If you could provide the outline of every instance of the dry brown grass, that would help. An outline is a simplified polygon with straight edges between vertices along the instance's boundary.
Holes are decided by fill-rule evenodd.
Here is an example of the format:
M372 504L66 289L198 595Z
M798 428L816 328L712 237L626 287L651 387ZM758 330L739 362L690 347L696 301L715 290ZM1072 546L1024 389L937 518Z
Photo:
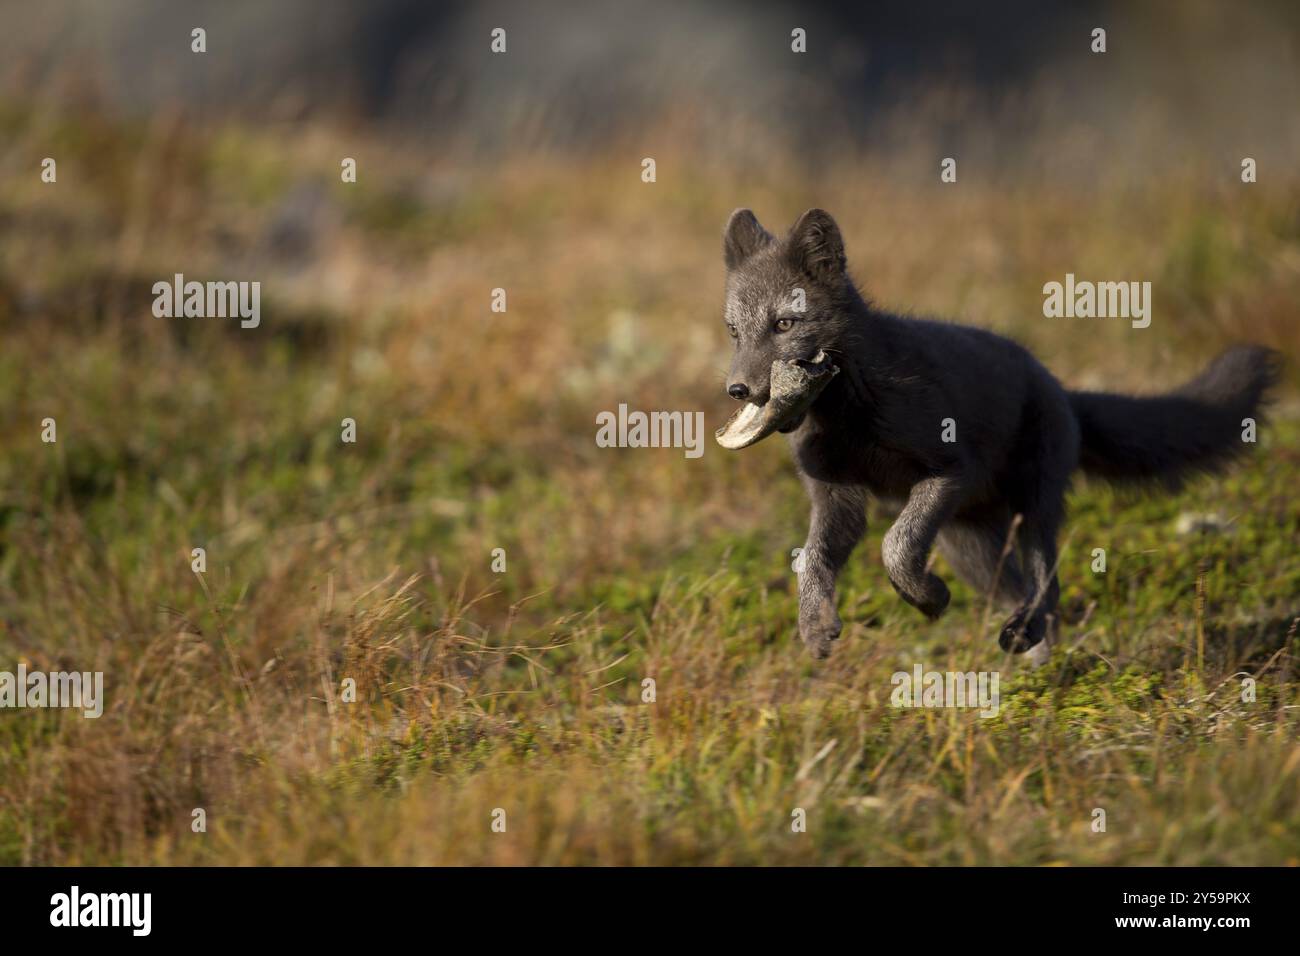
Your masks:
M767 443L739 455L597 449L594 414L618 406L704 410L710 424L725 416L718 229L733 206L750 205L774 228L816 203L839 217L857 276L879 302L980 324L1022 339L1072 386L1172 386L1231 340L1250 339L1299 355L1294 307L1300 287L1300 189L1293 173L1245 188L1222 169L1192 161L1143 179L1128 160L1098 185L1055 178L1073 144L1038 143L1013 169L963 165L959 188L938 187L926 156L748 154L744 164L681 115L651 128L660 182L639 182L642 143L615 143L593 156L543 152L477 164L367 140L357 187L337 185L337 156L362 152L349 134L321 127L290 133L195 127L166 116L138 126L9 104L0 203L0 388L0 666L105 671L108 705L97 722L57 711L0 714L0 861L12 863L1295 863L1300 853L1300 748L1297 744L1298 432L1291 386L1257 456L1233 475L1151 502L1082 486L1062 567L1071 651L1037 673L999 655L977 599L961 590L946 620L927 627L888 592L878 561L880 514L843 588L848 632L830 661L814 667L792 641L795 603L788 554L804 536L803 500L782 446ZM263 326L255 331L150 316L148 286L175 271L263 281ZM1065 273L1153 281L1153 327L1042 319L1040 285ZM1003 672L1003 716L891 709L889 675L919 660L934 668ZM1172 528L1183 510L1224 512L1232 533L1183 539ZM53 140L62 158L57 191L20 176ZM1108 577L1087 572L1093 546L1111 551ZM1241 702L1239 674L1260 677L1258 701ZM338 443L341 418L358 420L359 444ZM38 442L44 416L58 419L58 445ZM491 288L508 289L508 313L488 311ZM792 808L809 811L808 834L790 833ZM207 547L208 572L190 571L189 550ZM492 548L507 549L508 573L490 572ZM208 833L190 832L193 808L207 809ZM339 700L344 677L357 681L359 702ZM1107 809L1108 832L1091 832L1093 808ZM507 834L488 829L496 807L507 810ZM657 681L656 703L640 702L644 677Z

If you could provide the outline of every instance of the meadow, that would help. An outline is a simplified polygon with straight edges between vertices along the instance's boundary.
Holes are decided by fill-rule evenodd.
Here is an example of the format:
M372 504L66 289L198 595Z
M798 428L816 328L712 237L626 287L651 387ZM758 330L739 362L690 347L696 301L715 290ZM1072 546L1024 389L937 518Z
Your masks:
M881 305L988 327L1023 341L1069 386L1155 392L1181 383L1230 342L1255 341L1300 356L1300 178L1274 163L1258 184L1242 184L1234 157L1190 156L1152 168L1131 160L1081 174L1076 146L1031 139L1014 167L990 148L945 186L927 144L807 154L767 146L762 129L699 129L679 113L591 149L491 153L411 147L347 128L108 118L92 107L1 101L0 105L0 666L105 672L105 714L92 721L65 710L0 711L0 864L1295 864L1300 861L1300 409L1293 363L1257 443L1236 468L1165 497L1078 480L1062 545L1062 643L1038 669L997 650L999 615L937 565L955 591L947 616L928 624L891 591L879 559L889 515L878 505L840 587L845 632L829 661L813 663L795 638L797 598L791 551L804 541L808 507L782 440L740 451L598 448L595 416L617 408L704 410L710 430L733 410L722 388L730 347L722 321L721 227L737 205L782 230L809 205L828 207L843 226L853 275ZM1041 286L1067 274L1153 281L1153 323L1043 318ZM153 316L151 286L174 275L262 281L262 323ZM926 669L1000 672L1000 714L890 707L892 673ZM39 180L44 155L59 156L57 184ZM343 156L357 157L357 183L339 181ZM657 182L641 182L643 156L657 158ZM356 443L340 441L342 419L356 421ZM507 311L491 311L492 289L506 289ZM1093 572L1093 548L1107 550L1107 572ZM57 422L57 442L40 440L44 418Z

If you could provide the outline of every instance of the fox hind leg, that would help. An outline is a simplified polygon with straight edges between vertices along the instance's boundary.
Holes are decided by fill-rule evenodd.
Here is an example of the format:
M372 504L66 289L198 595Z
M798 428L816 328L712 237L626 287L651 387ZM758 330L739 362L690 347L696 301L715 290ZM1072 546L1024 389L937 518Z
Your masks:
M1023 515L1023 524L1019 535L1027 598L1012 614L1000 632L999 643L1005 652L1022 653L1044 642L1054 631L1059 597L1057 537L1065 516L1064 496L1079 455L1079 427L1068 402L1057 386L1046 382L1028 417L1036 426L1025 431L1016 458L1036 463L1034 469L1020 471L1009 476L1008 503Z
M1024 602L1026 591L1017 550L1007 544L1013 526L1009 511L1004 514L950 523L940 531L937 542L939 552L958 575L981 595L991 596L1000 607L1015 607Z
M1004 626L999 637L999 644L1005 652L1024 653L1045 640L1054 626L1060 591L1057 570L1058 557L1056 539L1061 521L1061 508L1059 504L1026 517L1022 547L1024 571L1027 579L1026 599L1013 613Z

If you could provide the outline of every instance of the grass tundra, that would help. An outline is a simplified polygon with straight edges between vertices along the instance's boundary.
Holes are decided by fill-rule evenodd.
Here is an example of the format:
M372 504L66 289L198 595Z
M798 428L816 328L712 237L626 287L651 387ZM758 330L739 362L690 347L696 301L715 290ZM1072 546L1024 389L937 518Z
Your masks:
M8 164L34 170L52 141L62 156L57 191L24 174L0 177L0 667L104 672L104 715L94 720L56 709L0 712L0 863L711 864L1293 864L1300 860L1299 421L1291 371L1256 448L1231 470L1157 497L1078 480L1059 545L1062 646L1037 670L997 647L1001 617L936 559L952 590L947 615L930 624L894 596L878 557L889 514L870 504L864 541L838 581L843 630L833 657L817 663L799 649L792 551L804 542L807 504L781 441L733 452L597 447L595 416L618 407L703 410L712 428L733 411L723 389L729 344L715 321L722 290L717 227L739 200L788 222L810 205L832 206L874 297L980 326L1022 342L1070 389L1156 393L1186 381L1227 345L1248 340L1296 356L1300 190L1293 166L1248 189L1205 157L1185 157L1152 173L1099 162L1078 182L1053 163L966 165L956 192L916 175L932 157L849 150L817 161L770 149L762 169L742 167L679 118L646 125L660 147L660 181L641 183L639 144L484 160L370 140L358 183L339 183L337 157L357 148L354 137L319 123L301 135L179 120L112 121L89 109L7 102L0 114ZM1152 280L1151 324L1043 316L1042 286L1067 274ZM179 273L199 281L261 280L260 323L152 315L152 286ZM927 670L1000 674L999 712L890 707L892 674ZM506 311L490 309L494 288L508 291ZM40 441L45 418L56 421L57 442Z

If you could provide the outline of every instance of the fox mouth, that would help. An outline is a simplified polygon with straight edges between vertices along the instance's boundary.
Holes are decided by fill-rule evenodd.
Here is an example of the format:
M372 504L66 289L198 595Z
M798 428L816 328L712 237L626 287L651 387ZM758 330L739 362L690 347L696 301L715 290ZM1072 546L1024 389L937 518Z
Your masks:
M822 349L811 359L778 360L772 363L769 399L762 405L747 403L735 412L723 427L715 431L715 438L722 447L734 450L752 445L776 431L789 432L798 427L809 407L829 382L839 371Z

